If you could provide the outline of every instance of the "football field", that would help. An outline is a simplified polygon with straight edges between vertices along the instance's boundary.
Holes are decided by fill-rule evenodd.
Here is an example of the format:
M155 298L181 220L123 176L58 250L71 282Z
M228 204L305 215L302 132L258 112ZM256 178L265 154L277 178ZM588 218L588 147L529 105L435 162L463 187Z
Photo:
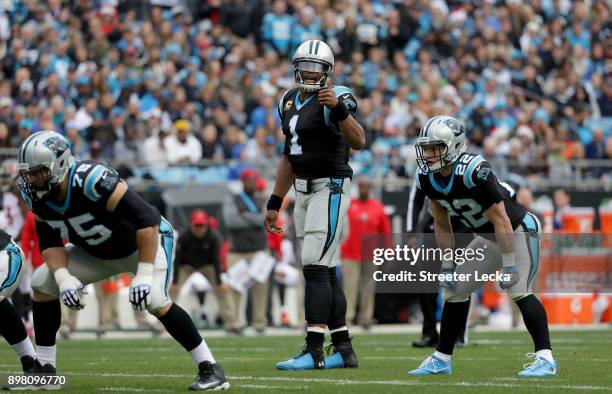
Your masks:
M326 370L299 372L283 372L275 369L275 362L292 355L301 347L303 339L297 336L239 337L212 338L208 340L218 361L222 363L231 383L231 392L272 392L285 393L293 391L320 393L385 393L400 392L507 393L560 392L612 392L612 330L552 331L552 340L560 376L552 378L530 379L519 378L515 375L523 365L525 353L533 350L527 332L472 332L469 347L455 350L452 376L409 377L407 371L416 367L431 350L414 349L410 345L416 334L355 334L354 342L359 358L360 365L358 370ZM141 392L145 393L184 392L195 376L195 369L189 356L171 339L127 339L123 340L74 340L58 342L58 370L67 377L68 385L61 391L75 393L116 392ZM12 351L4 342L0 347L0 373L18 372L21 365Z

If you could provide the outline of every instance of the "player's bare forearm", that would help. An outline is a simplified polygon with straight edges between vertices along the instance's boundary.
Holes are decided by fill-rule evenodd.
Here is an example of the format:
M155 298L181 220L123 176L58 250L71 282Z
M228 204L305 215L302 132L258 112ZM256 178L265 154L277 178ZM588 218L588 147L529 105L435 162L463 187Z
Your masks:
M282 198L287 194L293 183L294 178L294 174L288 159L287 155L283 155L280 160L277 170L276 178L274 187L273 194Z
M351 114L347 118L340 122L339 121L339 126L342 133L344 139L348 142L350 147L355 150L361 150L365 145L365 132L363 128Z
M514 239L514 233L511 222L506 213L504 202L503 201L489 207L484 213L494 226L494 229L501 253L506 254L515 252Z
M139 229L136 233L137 242L138 248L138 261L141 262L154 263L158 245L159 230L158 226L152 226Z
M430 205L434 221L434 231L437 243L439 247L445 249L454 247L454 237L450 219L446 210L437 202L433 200L430 200Z
M51 247L43 250L41 254L49 269L53 273L61 268L68 268L68 255L66 249L63 247Z

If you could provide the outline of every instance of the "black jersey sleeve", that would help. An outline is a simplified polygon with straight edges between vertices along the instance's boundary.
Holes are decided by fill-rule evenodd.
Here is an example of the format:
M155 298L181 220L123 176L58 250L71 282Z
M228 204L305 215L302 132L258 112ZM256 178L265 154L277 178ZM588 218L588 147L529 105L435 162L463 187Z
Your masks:
M117 172L113 169L102 164L91 163L93 164L84 164L92 167L87 169L84 175L83 193L90 201L105 203L113 192L121 180Z
M484 161L477 165L470 175L470 179L473 185L473 189L476 193L475 194L477 201L481 206L485 210L497 203L506 199L510 195L507 191L499 182L492 168L488 162Z
M346 107L351 115L356 116L358 107L356 98L352 91L348 87L339 85L333 88L338 101L343 103ZM337 122L333 121L330 116L331 110L326 106L324 110L325 121L326 125L336 130L340 130L339 129Z
M351 90L347 87L343 86L334 87L334 91L339 101L343 102L346 107L351 113L355 114L358 108L357 104L357 100L355 96Z
M407 211L406 222L406 230L408 233L412 233L416 232L418 227L420 214L425 204L426 197L424 192L420 188L418 185L418 173L415 179L415 183L411 189L409 196Z
M62 234L63 230L62 222L57 222L61 225L55 228L46 222L37 220L35 222L36 230L39 241L39 247L41 252L47 249L54 247L64 247L63 237L68 238L68 234Z

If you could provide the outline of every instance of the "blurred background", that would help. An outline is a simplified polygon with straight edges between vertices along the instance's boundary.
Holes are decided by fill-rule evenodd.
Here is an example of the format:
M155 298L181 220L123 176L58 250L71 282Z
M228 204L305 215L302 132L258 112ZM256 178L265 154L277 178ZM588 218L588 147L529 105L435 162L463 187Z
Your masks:
M290 58L299 44L308 39L322 39L335 51L334 84L350 86L358 99L359 118L366 130L366 148L349 156L353 171L369 180L368 197L381 203L388 226L381 230L398 233L405 231L409 196L416 167L414 141L423 122L432 115L450 114L462 120L468 129L469 151L480 153L491 163L499 177L520 191L522 201L541 216L546 232L591 233L600 235L591 247L609 251L612 216L612 21L607 1L533 0L444 1L278 0L7 0L0 2L0 156L2 162L3 202L0 225L26 247L34 268L41 263L27 215L17 200L14 165L18 146L33 132L53 129L67 136L76 158L98 160L115 167L129 184L168 217L180 237L193 229L192 211L205 210L207 227L219 241L218 273L227 284L227 254L232 252L232 227L227 225L227 193L240 193L245 182L255 179L257 191L265 198L269 195L284 142L276 106L283 93L294 85ZM248 293L253 281L241 287L221 290L200 274L175 291L202 327L224 327L230 334L240 334L252 321L252 303L266 304L266 326L302 326L300 278L292 268L299 267L299 254L291 228L291 195L281 219L287 231L281 239L270 238L267 252L282 269L271 268L263 293L237 298L241 304L236 324L228 328L213 294ZM82 328L101 334L119 328L159 329L144 316L132 316L124 291L130 277L119 277L96 286L83 313L65 317L64 336ZM371 294L354 301L356 310L373 310L363 318L354 314L355 322L367 329L374 323L421 323L417 295ZM552 297L546 306L552 323L580 324L612 321L609 297L596 292ZM488 297L475 295L472 323L514 325L506 296ZM15 301L29 320L29 285L26 280ZM189 273L198 264L184 260Z

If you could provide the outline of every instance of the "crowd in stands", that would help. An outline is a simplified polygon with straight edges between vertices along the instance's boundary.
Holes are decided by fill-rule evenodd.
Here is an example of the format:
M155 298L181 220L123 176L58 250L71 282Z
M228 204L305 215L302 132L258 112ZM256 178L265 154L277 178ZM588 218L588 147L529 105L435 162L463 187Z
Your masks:
M248 162L273 159L281 154L284 141L276 108L282 93L294 84L290 58L299 44L309 38L327 41L336 55L333 84L350 86L358 98L360 119L367 131L367 149L352 153L352 164L358 172L376 175L411 177L415 169L414 140L425 119L436 114L453 114L466 123L471 149L482 153L502 175L507 171L553 178L568 176L565 163L572 159L612 159L612 22L610 5L604 0L475 0L471 1L433 0L146 0L14 0L0 2L0 148L17 147L33 131L54 129L68 136L77 157L156 167L194 164L236 159ZM599 178L612 167L591 167L587 175Z

